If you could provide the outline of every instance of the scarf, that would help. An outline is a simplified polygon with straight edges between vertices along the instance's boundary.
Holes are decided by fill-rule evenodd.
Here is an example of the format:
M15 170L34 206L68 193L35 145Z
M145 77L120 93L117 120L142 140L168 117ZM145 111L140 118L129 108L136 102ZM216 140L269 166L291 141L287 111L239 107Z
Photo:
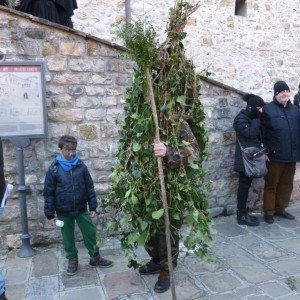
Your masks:
M62 168L66 171L70 171L78 162L78 154L76 154L74 158L71 160L63 160L62 156L61 155L60 153L59 155L57 155L56 159L59 163Z

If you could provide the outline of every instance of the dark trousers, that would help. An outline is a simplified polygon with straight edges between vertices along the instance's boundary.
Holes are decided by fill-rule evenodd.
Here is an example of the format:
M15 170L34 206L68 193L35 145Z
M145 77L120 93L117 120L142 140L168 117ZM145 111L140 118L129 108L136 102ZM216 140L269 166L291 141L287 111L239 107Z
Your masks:
M263 198L263 208L265 215L274 215L275 212L279 213L283 213L285 209L289 204L290 199L293 188L293 183L295 172L296 167L296 163L284 163L272 162L268 164L268 172L265 178L265 182Z
M167 252L166 237L164 228L162 228L153 236L145 243L145 249L154 262L162 264L164 270L168 271L168 259ZM173 266L176 267L177 265L177 260L179 253L179 231L182 225L182 221L173 221L171 225L171 249Z
M97 244L97 234L96 229L90 217L88 212L84 212L78 216L66 216L58 215L58 219L64 221L64 225L61 229L62 234L65 253L68 260L70 260L76 257L78 252L75 243L75 220L78 225L83 237L84 244L87 249L90 256L91 257L99 253L99 248Z
M247 213L247 201L248 197L249 189L251 186L251 185L253 178L246 176L244 172L239 172L239 184L237 194L237 207L238 213L242 215Z

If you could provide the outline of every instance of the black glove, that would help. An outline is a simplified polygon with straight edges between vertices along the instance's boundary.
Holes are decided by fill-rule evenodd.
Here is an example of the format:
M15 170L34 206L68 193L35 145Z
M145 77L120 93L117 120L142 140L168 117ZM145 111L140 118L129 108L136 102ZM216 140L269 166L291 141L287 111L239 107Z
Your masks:
M247 113L248 117L252 119L256 118L260 118L261 114L261 112L255 107L251 107L247 108Z

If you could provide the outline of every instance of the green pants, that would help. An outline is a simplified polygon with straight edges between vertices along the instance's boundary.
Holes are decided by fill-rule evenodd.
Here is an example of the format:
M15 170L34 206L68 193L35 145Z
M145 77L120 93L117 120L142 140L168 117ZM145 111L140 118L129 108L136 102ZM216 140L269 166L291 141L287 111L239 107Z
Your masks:
M58 215L58 219L63 221L64 225L61 229L66 257L69 260L74 258L78 256L78 251L75 244L75 220L78 225L83 237L84 244L87 249L90 256L91 257L99 253L99 248L97 245L97 234L96 229L90 217L88 212L84 212L78 216L66 216Z

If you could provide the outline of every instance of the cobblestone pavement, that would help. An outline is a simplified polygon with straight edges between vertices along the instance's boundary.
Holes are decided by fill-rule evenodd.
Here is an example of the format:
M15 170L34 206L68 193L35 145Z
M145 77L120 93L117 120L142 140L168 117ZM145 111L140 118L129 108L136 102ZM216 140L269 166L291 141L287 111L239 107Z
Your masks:
M175 283L177 300L186 300L207 299L214 300L220 299L225 300L245 299L258 300L276 299L293 300L300 300L300 204L289 207L288 211L296 216L296 220L291 221L275 217L275 224L269 225L263 222L262 215L258 214L261 225L253 228L237 225L235 216L216 218L212 230L214 244L210 250L216 258L212 263L181 250L178 266L175 270ZM153 290L153 286L157 279L157 275L140 276L137 271L127 267L127 259L123 256L118 240L108 239L103 242L102 255L107 258L114 260L114 267L105 269L89 268L87 253L84 247L79 242L79 272L74 276L67 276L65 272L67 263L61 243L36 249L36 255L26 258L17 257L16 250L0 252L0 266L6 278L6 293L9 300L83 300L132 299L136 300L157 299L171 299L171 291L161 294L156 294ZM139 249L140 258L147 260L147 256L143 249Z

